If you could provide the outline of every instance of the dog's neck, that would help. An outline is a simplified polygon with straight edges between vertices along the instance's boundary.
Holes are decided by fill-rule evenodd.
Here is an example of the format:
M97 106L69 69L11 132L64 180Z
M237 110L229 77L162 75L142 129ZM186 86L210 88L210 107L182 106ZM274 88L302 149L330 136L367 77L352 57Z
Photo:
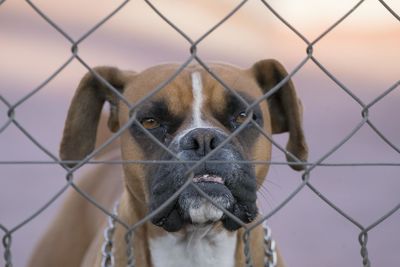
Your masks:
M212 225L207 226L188 226L185 230L178 233L169 233L165 235L151 239L150 244L151 257L154 267L188 267L202 267L206 266L211 267L234 267L234 258L236 247L237 235L220 228Z
M185 227L178 232L172 233L167 232L163 229L148 222L140 230L135 231L136 239L141 244L134 248L136 260L139 266L143 266L143 263L151 261L153 267L231 267L235 266L235 255L237 247L237 232L229 232L223 228L222 223L218 223L201 226L196 226L190 225ZM143 212L131 194L125 192L120 202L118 216L125 222L132 226L143 214L137 214ZM124 240L125 230L118 226L116 236L116 240ZM125 262L125 248L119 251L118 261ZM142 252L137 254L138 250L142 250Z
M134 236L133 249L136 266L170 267L193 267L214 266L223 267L244 266L245 262L244 253L244 243L242 239L244 232L242 229L234 232L229 232L224 229L220 222L216 225L205 227L185 227L177 233L170 233L159 227L148 222L134 231ZM118 213L118 217L128 225L134 225L141 218L137 213L140 205L132 205L131 199L129 195L126 191L120 201ZM113 238L115 247L115 266L126 266L127 259L126 254L127 249L125 245L126 229L121 225L117 223L115 233ZM252 231L250 239L251 240L250 247L255 248L259 248L263 246L264 242L264 236L261 224ZM254 266L263 266L264 260L264 249L251 249L252 257ZM95 266L101 266L102 256L100 248Z

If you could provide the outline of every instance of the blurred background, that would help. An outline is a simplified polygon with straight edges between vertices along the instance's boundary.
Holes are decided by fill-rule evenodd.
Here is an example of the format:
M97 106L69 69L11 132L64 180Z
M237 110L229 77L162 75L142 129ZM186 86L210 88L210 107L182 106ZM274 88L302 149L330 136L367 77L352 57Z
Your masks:
M400 22L378 1L369 0L365 2L339 26L314 45L314 56L322 64L363 102L368 104L400 79ZM24 1L7 0L0 5L0 95L12 106L42 83L71 56L71 43L44 20ZM278 242L288 266L362 266L358 239L360 229L332 209L308 188L304 188L294 199L269 220L275 238ZM79 55L89 66L108 65L139 71L156 64L167 62L184 62L190 55L188 42L169 26L142 1L132 1L105 24L79 44ZM261 59L276 58L291 72L306 56L306 44L268 10L261 1L249 1L241 10L199 44L198 53L203 60L228 62L246 68ZM56 164L11 164L12 161L52 160L38 148L12 123L0 135L0 224L11 230L41 207L59 190L65 185L65 171ZM366 228L400 203L400 166L350 166L346 167L318 167L311 172L311 183L325 196ZM317 161L336 145L361 122L361 106L338 86L310 60L292 79L305 108L304 127L310 150L310 162ZM73 60L65 69L38 92L18 106L14 117L34 138L54 155L58 155L58 147L68 106L77 84L87 71L77 60ZM354 6L358 1L343 0L305 1L275 0L268 3L311 42ZM121 3L120 1L90 0L49 1L37 0L34 4L76 41ZM197 39L237 5L240 1L191 1L153 1L159 9L192 39ZM383 141L369 126L365 125L345 144L324 162L327 163L400 163L400 155ZM398 266L400 239L400 212L397 212L369 232L368 247L372 266ZM13 234L12 254L14 266L25 266L34 246L50 222L63 199L65 194L40 215ZM286 166L274 165L270 169L260 200L265 214L278 205L301 183L301 173L296 173ZM398 116L400 109L400 87L396 89L370 108L370 120L395 146L400 147L400 125ZM0 128L8 121L6 104L0 101ZM400 15L400 1L386 0L387 4ZM284 161L283 153L274 149L273 160ZM275 139L284 146L287 135L279 135ZM84 173L93 166L86 166L79 173ZM0 265L4 265L4 259L0 257ZM1 246L0 255L5 252Z

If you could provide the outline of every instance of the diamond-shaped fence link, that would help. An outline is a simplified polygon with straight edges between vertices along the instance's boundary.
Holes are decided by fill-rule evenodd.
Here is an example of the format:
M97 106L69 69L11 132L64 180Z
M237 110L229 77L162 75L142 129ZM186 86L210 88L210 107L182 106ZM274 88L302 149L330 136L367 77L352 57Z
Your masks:
M158 213L173 202L188 186L192 186L203 196L224 212L228 216L245 229L243 238L245 242L246 266L252 266L249 248L249 234L254 228L263 223L278 212L296 196L299 192L308 188L350 223L356 226L360 231L359 235L360 251L363 266L372 266L368 254L368 235L373 229L395 213L400 209L400 203L385 213L378 219L370 225L364 225L353 218L322 193L312 182L312 174L316 168L324 166L334 166L338 167L351 166L393 166L400 167L400 163L367 163L363 162L355 163L332 164L324 162L347 142L362 128L368 126L395 152L400 153L400 148L386 137L379 128L375 126L370 117L370 108L385 98L400 87L400 81L395 82L392 86L368 104L364 103L353 91L330 72L314 55L314 46L347 18L364 3L364 0L357 2L350 10L313 40L308 40L305 36L286 20L270 5L269 1L260 0L266 8L265 12L266 16L274 16L307 45L305 56L289 74L277 84L267 93L252 103L249 103L225 83L223 79L213 72L197 53L199 44L210 36L217 29L244 7L248 1L242 1L216 24L196 40L193 40L154 5L151 1L145 0L146 4L167 24L179 34L188 44L189 56L171 76L136 103L132 104L115 88L109 83L79 55L79 45L106 23L126 6L131 1L123 1L116 9L111 12L78 39L72 38L66 31L44 12L32 1L25 2L43 19L71 44L71 56L44 81L15 103L12 103L0 94L0 104L7 109L6 119L0 126L0 136L11 125L15 126L36 146L52 160L48 161L5 161L0 164L53 164L58 165L65 170L66 184L57 192L41 207L28 217L15 226L6 226L0 222L0 233L4 250L3 258L7 267L11 267L15 256L12 249L13 237L16 232L33 220L57 200L68 188L72 188L93 205L109 216L111 223L122 225L126 230L125 238L129 248L136 229L153 218ZM100 82L128 107L131 114L129 121L118 130L110 139L98 147L81 161L63 161L49 151L19 122L18 113L19 106L36 94L65 69L72 61L78 61ZM136 119L137 108L163 89L181 73L187 66L195 61L226 89L239 99L246 107L249 114L245 122L239 127L225 140L203 158L196 162L183 160L151 134ZM348 134L315 162L302 162L279 144L252 119L253 108L280 90L307 62L312 62L360 106L360 120ZM231 163L227 161L210 161L211 157L222 147L229 142L249 124L253 124L261 134L273 144L280 151L291 158L290 165L303 165L305 169L301 176L300 182L293 192L277 206L251 226L247 225L233 214L217 203L192 181L195 167L207 162ZM86 164L183 164L186 168L186 181L166 202L133 225L128 224L120 219L116 214L104 207L74 182L74 173ZM164 162L123 160L104 161L93 158L108 146L133 124L137 124L160 149L164 150L172 156L173 160ZM243 161L232 163L251 164L285 165L290 163L271 161ZM384 0L379 0L383 7L387 9L388 14L400 21L400 17ZM135 266L132 249L127 249L128 266ZM66 167L75 162L74 168ZM0 6L6 1L0 1Z

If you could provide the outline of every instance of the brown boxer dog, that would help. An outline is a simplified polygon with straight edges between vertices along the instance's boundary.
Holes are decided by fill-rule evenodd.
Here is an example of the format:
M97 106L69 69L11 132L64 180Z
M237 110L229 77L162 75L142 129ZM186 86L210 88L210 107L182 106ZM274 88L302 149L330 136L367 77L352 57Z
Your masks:
M257 191L263 183L269 168L267 164L250 164L245 161L269 161L271 156L271 144L258 128L269 134L289 132L287 150L302 161L306 161L308 152L302 128L302 107L290 80L277 92L246 113L246 103L252 103L264 95L287 75L282 65L273 59L256 62L249 70L223 64L209 64L210 68L234 93L225 88L200 66L191 64L161 90L131 112L126 104L89 72L80 83L71 104L65 126L60 155L62 160L82 160L95 148L98 125L103 104L107 101L111 108L108 123L109 128L114 132L132 121L131 115L137 118L120 136L121 155L124 160L168 161L177 159L158 144L156 139L182 160L196 162L211 153L207 163L199 164L188 174L187 170L195 164L144 164L132 163L123 165L123 184L114 178L117 167L107 165L98 167L77 185L110 210L115 201L119 202L118 217L128 225L133 225L164 203L189 179L206 193L217 204L230 212L247 225L253 223L258 215L257 202ZM221 267L244 266L243 227L202 196L193 186L189 184L175 200L133 232L132 249L136 266L141 267ZM102 259L101 248L106 216L94 208L84 199L71 194L56 221L38 247L31 261L31 266L101 266ZM152 67L140 73L124 71L111 67L99 67L94 70L115 88L133 105L145 97L154 89L173 75L179 66L169 64ZM112 247L115 266L127 266L127 256L126 229L117 222ZM253 266L264 266L263 228L259 225L250 234L250 246ZM239 127L244 128L229 141L224 141ZM290 165L297 170L302 170L302 165ZM279 256L278 267L284 264ZM295 161L288 156L288 161Z

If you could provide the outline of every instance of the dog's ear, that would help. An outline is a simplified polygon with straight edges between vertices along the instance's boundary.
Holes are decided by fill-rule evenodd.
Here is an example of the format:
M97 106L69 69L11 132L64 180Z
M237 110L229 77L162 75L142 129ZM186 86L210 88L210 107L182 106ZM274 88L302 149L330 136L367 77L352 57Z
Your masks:
M81 80L73 98L70 106L64 128L63 136L60 148L60 158L63 160L80 160L92 152L95 146L97 129L102 109L106 100L110 105L110 113L108 121L108 126L113 133L119 129L118 112L118 104L119 100L118 96L93 74L89 71ZM117 90L122 93L128 78L129 77L127 73L116 68L103 66L92 69Z
M272 133L274 134L286 132L289 132L289 138L286 149L299 159L302 161L306 161L308 157L308 148L306 143L302 126L302 116L303 111L301 103L297 96L294 86L290 78L281 88L267 99L271 118ZM269 59L260 61L254 64L251 70L258 84L261 88L264 94L265 94L288 75L284 67L276 60ZM289 165L296 170L303 170L305 166L301 165ZM286 157L289 163L294 161L288 154Z

